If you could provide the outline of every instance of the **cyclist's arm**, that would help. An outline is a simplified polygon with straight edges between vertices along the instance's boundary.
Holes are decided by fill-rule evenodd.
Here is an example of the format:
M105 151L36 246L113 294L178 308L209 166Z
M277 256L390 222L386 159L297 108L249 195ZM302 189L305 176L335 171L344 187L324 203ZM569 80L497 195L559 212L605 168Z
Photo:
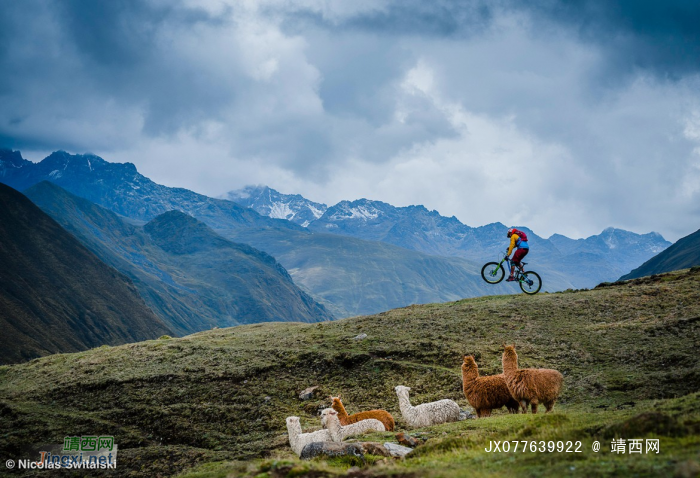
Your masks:
M519 236L516 234L512 234L511 237L511 241L508 249L506 255L509 256L514 248L515 248L515 246Z

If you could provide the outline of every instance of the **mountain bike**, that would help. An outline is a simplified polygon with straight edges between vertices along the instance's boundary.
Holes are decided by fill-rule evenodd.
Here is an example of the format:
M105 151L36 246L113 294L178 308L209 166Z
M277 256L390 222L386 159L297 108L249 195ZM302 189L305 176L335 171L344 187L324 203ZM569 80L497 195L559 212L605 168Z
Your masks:
M529 295L534 295L541 289L542 283L540 276L536 272L530 271L524 271L524 266L528 263L522 262L520 266L515 268L514 277L523 292ZM489 262L484 265L481 271L482 278L488 283L493 284L501 283L505 276L505 270L502 263L506 261L509 271L511 266L511 261L509 257L502 253L502 257L500 262Z

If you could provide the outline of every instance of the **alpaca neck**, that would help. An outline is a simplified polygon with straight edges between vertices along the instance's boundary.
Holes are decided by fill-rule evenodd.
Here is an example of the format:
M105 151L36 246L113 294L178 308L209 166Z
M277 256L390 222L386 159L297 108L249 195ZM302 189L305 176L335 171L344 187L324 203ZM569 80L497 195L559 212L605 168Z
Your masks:
M479 375L478 368L474 367L464 367L463 366L462 371L463 382L466 383L473 381L477 378L479 377Z
M341 401L339 400L335 401L334 399L332 406L332 407L338 414L338 418L344 419L343 418L348 418L348 414Z
M329 415L326 420L326 426L334 441L342 441L342 428L339 420L337 415Z
M402 393L403 394L398 395L400 409L404 414L411 411L412 407L413 408L411 404L407 393L406 394Z
M503 373L510 373L514 372L518 370L518 360L517 355L504 354L502 361Z
M302 431L301 426L299 422L293 423L295 422L289 423L288 421L287 425L288 433L290 440L291 441L295 441L298 436L302 434Z

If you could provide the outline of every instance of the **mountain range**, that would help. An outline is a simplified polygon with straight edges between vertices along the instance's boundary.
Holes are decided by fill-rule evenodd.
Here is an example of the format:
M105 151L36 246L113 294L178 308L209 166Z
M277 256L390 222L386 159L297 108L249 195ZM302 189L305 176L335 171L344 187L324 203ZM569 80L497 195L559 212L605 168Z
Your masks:
M374 313L415 303L434 302L482 295L519 292L510 284L489 285L480 280L480 265L496 258L506 247L506 226L500 223L471 227L420 206L398 208L375 200L344 201L329 208L297 195L282 195L269 188L249 188L226 196L243 198L264 214L225 199L211 198L185 189L162 186L139 174L133 164L110 163L94 155L72 155L59 150L37 164L23 159L18 151L0 151L0 181L24 189L46 180L121 216L135 225L141 225L168 211L179 210L197 219L228 240L249 245L274 257L289 272L295 283L337 317ZM560 236L544 239L525 227L533 249L528 257L529 267L544 277L544 291L592 287L600 282L614 280L670 245L658 233L639 235L616 229L608 229L599 235L583 240L573 240Z
M429 254L450 257L460 257L481 263L495 259L507 246L506 234L508 227L500 222L478 227L467 226L454 217L445 217L422 206L396 207L380 201L361 199L353 201L342 201L330 207L317 219L306 224L307 230L348 236L373 241L378 241ZM599 234L576 240L557 234L545 239L527 227L519 226L527 235L532 248L527 261L550 277L559 288L565 288L566 282L577 288L589 288L606 281L614 281L623 274L667 248L671 244L658 233L638 234L615 228L607 228ZM289 201L290 195L283 195L268 187L250 187L230 193L226 196L234 199L243 195L257 200L249 204L262 214L283 208L292 210L292 214L303 214L313 202L296 198L294 202ZM292 206L299 208L297 213Z
M103 260L132 279L144 299L151 309L177 333L182 335L212 328L271 321L288 321L311 322L329 320L333 317L309 296L297 288L286 270L271 256L247 245L232 242L220 236L205 224L182 212L175 210L161 214L142 226L131 224L118 215L87 200L76 196L47 181L43 181L24 191L27 196Z
M177 210L187 213L210 227L218 234L229 240L250 245L275 257L290 274L297 285L326 307L337 318L382 311L419 302L433 302L493 293L515 293L516 289L503 286L489 287L479 277L480 265L458 258L435 257L387 244L331 234L314 232L286 220L270 218L227 200L210 198L187 190L162 186L139 174L131 164L110 163L92 155L70 155L64 152L53 153L38 164L22 159L20 152L0 151L0 181L16 187L28 187L43 181L54 183L74 194L126 218L135 225L140 225L169 210ZM416 263L428 264L439 263L439 267L416 267ZM556 281L545 285L552 290Z
M51 353L80 351L105 344L115 345L156 338L173 331L147 307L131 280L103 262L22 194L4 184L0 184L0 329L0 363L23 361Z

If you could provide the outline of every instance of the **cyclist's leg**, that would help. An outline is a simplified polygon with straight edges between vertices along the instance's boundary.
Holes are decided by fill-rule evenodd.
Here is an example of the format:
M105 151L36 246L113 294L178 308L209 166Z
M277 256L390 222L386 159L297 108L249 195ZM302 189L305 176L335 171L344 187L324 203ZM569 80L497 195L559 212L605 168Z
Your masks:
M522 259L526 256L530 249L518 248L513 255L513 257L511 261L512 262L512 266L518 266L518 268L522 269L521 262ZM513 270L512 268L511 275L513 274Z

